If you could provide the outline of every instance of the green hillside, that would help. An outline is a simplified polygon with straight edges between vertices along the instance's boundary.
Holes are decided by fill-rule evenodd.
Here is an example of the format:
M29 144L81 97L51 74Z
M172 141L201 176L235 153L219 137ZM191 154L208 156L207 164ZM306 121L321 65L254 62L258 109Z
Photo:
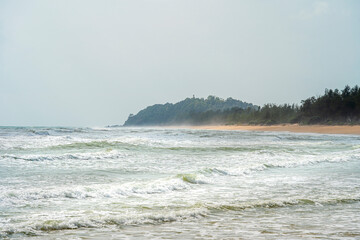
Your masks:
M258 107L250 103L243 102L232 98L229 98L225 100L218 97L212 96L207 97L209 98L187 98L184 100L174 104L170 103L153 105L141 110L138 114L134 115L130 114L129 118L127 120L124 124L124 126L131 126L138 125L136 126L153 125L165 125L188 124L194 124L193 116L210 111L221 112L234 108L245 109L257 109Z

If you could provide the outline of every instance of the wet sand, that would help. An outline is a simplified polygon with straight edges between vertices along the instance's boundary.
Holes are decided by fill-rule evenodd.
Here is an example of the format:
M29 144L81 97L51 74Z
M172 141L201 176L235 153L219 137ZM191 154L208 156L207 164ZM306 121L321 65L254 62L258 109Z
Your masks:
M288 132L309 133L335 134L349 134L360 135L360 125L356 125L352 126L348 125L337 125L333 126L327 125L309 125L287 124L282 125L273 125L269 126L253 125L214 125L192 126L179 126L179 128L203 129L210 130L236 130L259 131L281 131Z

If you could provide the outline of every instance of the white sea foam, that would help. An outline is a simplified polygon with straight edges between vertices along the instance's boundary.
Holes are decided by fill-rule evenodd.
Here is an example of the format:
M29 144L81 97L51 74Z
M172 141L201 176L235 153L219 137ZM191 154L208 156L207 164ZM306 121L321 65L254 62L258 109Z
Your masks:
M136 128L20 128L11 128L0 132L0 237L21 238L33 235L51 238L69 230L76 234L89 228L94 228L102 234L102 229L119 233L118 226L127 231L127 226L152 224L152 231L165 223L172 222L181 232L181 223L199 231L205 231L219 237L219 229L229 225L229 233L240 230L231 226L241 224L243 233L264 231L263 225L279 231L288 226L280 224L278 228L270 223L279 223L279 219L295 224L299 232L307 233L306 227L296 225L305 214L313 214L308 219L317 219L319 226L327 226L329 218L335 215L341 221L347 232L354 232L350 220L358 219L360 178L360 139L355 136L340 136L313 134L274 133ZM336 224L329 227L336 229ZM237 237L230 234L229 238ZM118 230L112 231L112 226Z

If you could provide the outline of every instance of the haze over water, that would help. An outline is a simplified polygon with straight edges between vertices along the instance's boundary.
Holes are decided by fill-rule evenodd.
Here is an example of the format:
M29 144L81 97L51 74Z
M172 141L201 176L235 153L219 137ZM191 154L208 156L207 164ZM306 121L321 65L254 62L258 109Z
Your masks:
M181 239L188 238L211 239L351 239L360 237L360 137L353 135L334 135L261 132L147 128L60 128L0 127L0 238L11 239L27 238L38 239L89 239L152 238Z

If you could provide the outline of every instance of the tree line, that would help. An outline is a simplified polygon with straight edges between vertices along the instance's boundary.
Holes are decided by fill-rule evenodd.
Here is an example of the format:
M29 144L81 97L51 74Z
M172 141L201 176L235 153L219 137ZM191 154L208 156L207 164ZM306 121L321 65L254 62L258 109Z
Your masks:
M229 98L226 101L210 95L207 99L188 98L181 102L176 104L155 105L141 111L136 115L130 115L124 126L135 125L174 125L179 124L193 125L216 124L225 124L229 125L238 124L243 124L266 125L291 123L308 124L360 124L360 90L357 85L351 89L348 85L341 91L337 89L333 90L326 89L324 95L316 97L311 97L301 101L301 105L291 104L266 104L262 107Z

